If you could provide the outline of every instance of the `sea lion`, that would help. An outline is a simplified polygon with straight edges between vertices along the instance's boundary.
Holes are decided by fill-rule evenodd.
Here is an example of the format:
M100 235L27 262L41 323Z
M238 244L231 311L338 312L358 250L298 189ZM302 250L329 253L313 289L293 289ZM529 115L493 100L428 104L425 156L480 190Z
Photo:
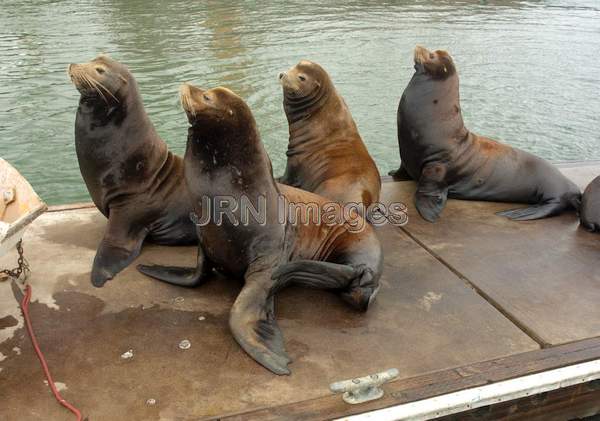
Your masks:
M245 284L232 307L229 323L234 338L252 358L276 374L289 374L288 364L290 360L285 351L282 335L276 323L274 312L274 293L290 283L337 290L345 301L358 310L365 311L377 293L382 266L382 249L373 228L367 223L362 231L354 231L346 220L333 224L314 224L307 220L290 223L287 218L281 219L279 204L282 197L293 203L315 204L322 212L328 200L320 196L274 182L269 158L265 151L251 111L245 102L230 90L220 87L206 91L185 83L180 90L181 101L190 123L185 158L185 176L197 217L203 219L210 211L204 202L214 203L227 198L234 201L229 218L211 217L199 230L198 264L196 268L183 268L139 265L138 269L144 274L176 285L195 286L204 283L212 268L230 276L244 278ZM259 210L261 197L264 205L264 218L251 218L243 225L242 200L248 200ZM363 220L355 211L354 217Z
M93 201L97 207L108 219L108 225L95 257L91 274L92 285L99 287L131 263L138 255L145 237L158 244L171 245L191 244L197 242L196 228L189 218L192 207L186 190L182 159L168 151L166 143L159 137L144 108L135 79L126 66L105 55L101 55L87 63L69 65L68 72L70 79L81 94L75 124L75 144L80 170Z
M583 194L580 212L580 217L581 225L590 231L600 231L600 176L598 176L587 186Z
M445 51L440 50L432 52L418 45L414 53L415 72L402 96L397 113L398 134L401 162L399 170L391 172L395 179L415 179L418 183L415 199L417 209L423 218L431 222L437 220L446 203L447 197L461 199L524 203L535 205L497 213L515 220L529 220L542 218L558 214L569 208L578 208L581 195L579 188L550 163L529 153L472 133L464 125L461 113L459 94L459 79L452 57Z
M279 181L283 183L315 193L343 204L350 203L363 204L365 209L371 204L379 200L381 185L380 175L360 136L357 127L345 102L335 88L327 72L317 63L303 60L287 71L279 73L279 79L283 89L283 105L289 125L289 138L286 171Z

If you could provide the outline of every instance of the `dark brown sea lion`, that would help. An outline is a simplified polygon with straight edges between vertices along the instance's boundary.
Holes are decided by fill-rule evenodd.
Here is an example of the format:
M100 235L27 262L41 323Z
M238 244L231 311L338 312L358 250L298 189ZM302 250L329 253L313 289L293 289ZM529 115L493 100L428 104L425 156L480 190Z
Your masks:
M104 54L87 63L70 65L68 71L70 78L81 95L75 123L75 144L80 170L89 192L96 206L108 219L108 225L95 257L91 274L92 284L99 287L131 263L137 256L145 238L159 244L171 245L197 243L196 228L189 218L192 207L185 186L182 158L169 152L165 143L158 135L145 111L135 79L126 67Z
M282 197L293 203L315 204L319 212L323 211L328 200L320 196L288 186L277 184L273 178L271 165L260 138L252 113L244 101L226 88L203 90L186 84L181 87L181 100L190 123L185 160L186 181L199 219L209 218L198 232L200 243L197 268L139 266L141 272L158 279L178 285L193 286L203 283L213 268L230 276L244 278L245 284L231 310L230 327L235 339L252 358L276 374L289 374L288 364L290 360L285 351L282 335L276 323L274 312L274 293L290 283L337 290L343 299L355 308L364 311L377 293L382 266L382 252L380 244L371 226L363 223L363 230L354 230L348 222L314 224L309 221L292 223L282 216L279 208ZM226 198L233 201L230 214L221 220L207 207L206 199L213 204ZM256 210L263 207L262 217L244 219L241 203L248 199ZM358 214L354 213L355 221L364 222Z
M279 74L284 98L283 104L289 125L289 139L286 170L280 182L312 192L341 203L362 203L365 208L378 201L381 187L380 175L360 136L357 127L345 102L336 90L327 72L319 64L304 60L287 71Z
M600 176L598 176L587 186L583 194L580 212L580 220L582 225L589 231L600 231Z
M550 163L529 153L472 133L464 125L461 113L459 94L459 79L452 57L445 51L431 52L423 47L417 46L414 53L415 72L402 96L398 110L397 118L401 165L399 169L391 174L397 179L413 179L417 181L416 206L422 217L431 222L436 221L445 205L447 197L461 199L524 203L534 206L501 212L497 214L516 220L538 219L558 214L570 208L578 208L581 195L579 188Z

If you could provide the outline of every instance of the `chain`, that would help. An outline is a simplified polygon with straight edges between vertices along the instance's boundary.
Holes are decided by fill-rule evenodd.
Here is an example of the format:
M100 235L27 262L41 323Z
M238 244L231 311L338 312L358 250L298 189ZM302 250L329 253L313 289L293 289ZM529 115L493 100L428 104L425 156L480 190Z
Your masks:
M13 269L8 269L0 270L0 282L11 278L18 280L22 275L24 276L23 280L26 280L28 278L30 271L29 265L27 261L24 257L22 243L20 239L16 246L18 254L17 267Z

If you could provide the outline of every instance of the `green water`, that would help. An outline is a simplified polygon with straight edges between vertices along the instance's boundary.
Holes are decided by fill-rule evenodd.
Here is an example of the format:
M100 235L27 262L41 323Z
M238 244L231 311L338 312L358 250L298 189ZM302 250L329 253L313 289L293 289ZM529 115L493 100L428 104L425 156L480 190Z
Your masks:
M185 80L207 87L225 85L242 95L253 109L277 175L284 171L287 128L277 74L304 58L322 63L347 101L362 135L382 174L399 165L396 135L396 108L400 96L412 74L412 49L417 42L432 48L446 48L454 55L461 78L462 108L469 128L556 161L600 159L600 1L546 1L446 2L442 1L360 2L257 2L141 1L133 0L27 1L2 0L0 7L0 155L15 165L49 204L89 200L75 157L73 128L78 95L66 76L67 63L87 61L102 51L127 64L138 79L148 113L162 136L176 153L183 153L187 123L178 103L178 85Z

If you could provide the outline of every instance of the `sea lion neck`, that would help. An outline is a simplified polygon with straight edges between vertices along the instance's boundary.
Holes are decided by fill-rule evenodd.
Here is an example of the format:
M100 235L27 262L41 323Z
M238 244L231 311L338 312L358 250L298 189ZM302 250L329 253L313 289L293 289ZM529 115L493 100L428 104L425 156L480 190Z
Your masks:
M227 168L247 169L246 174L251 173L255 176L260 175L272 178L269 159L263 146L254 119L245 117L236 125L229 124L226 120L208 119L197 121L188 129L188 136L186 152L186 161L199 168L201 172L211 172L218 169Z
M404 93L403 99L406 103L404 109L407 114L416 124L416 130L424 135L430 131L431 121L444 120L444 136L463 139L468 133L463 120L460 105L459 79L458 74L454 74L445 79L435 79L423 72L415 72ZM440 135L439 130L436 135Z
M297 122L305 119L309 117L325 106L329 99L336 96L331 94L331 90L334 89L329 82L323 82L310 96L295 100L284 95L284 109L289 124L291 125Z

